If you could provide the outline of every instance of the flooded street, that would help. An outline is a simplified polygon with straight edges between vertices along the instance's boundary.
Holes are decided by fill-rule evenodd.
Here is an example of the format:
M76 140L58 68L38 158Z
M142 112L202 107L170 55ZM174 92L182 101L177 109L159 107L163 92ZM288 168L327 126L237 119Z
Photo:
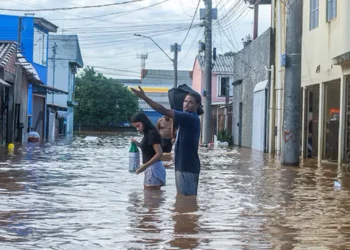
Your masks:
M24 149L21 156L16 156L0 165L0 249L182 249L350 249L350 176L345 172L339 172L336 165L317 166L315 162L311 161L299 168L282 167L268 156L246 149L201 151L202 171L200 177L199 194L197 198L176 198L173 166L167 169L167 186L161 191L143 191L143 174L137 175L128 172L128 155L130 136L116 135L114 136L101 136L101 141L84 141L84 137L76 137L72 143L38 148L29 147ZM341 189L335 189L332 182L336 179L343 183Z

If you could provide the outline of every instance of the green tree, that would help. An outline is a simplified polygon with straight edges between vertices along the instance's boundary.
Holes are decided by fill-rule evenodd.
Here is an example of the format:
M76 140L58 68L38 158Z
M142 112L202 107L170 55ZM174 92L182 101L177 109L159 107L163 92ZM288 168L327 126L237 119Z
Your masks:
M138 109L138 98L122 84L117 82L113 79L104 77L102 73L97 73L93 68L87 67L77 79L76 83L75 96L76 101L79 103L75 111L75 120L80 123L86 125L92 125L96 127L103 126L107 126L121 122L128 121L134 112L135 113Z

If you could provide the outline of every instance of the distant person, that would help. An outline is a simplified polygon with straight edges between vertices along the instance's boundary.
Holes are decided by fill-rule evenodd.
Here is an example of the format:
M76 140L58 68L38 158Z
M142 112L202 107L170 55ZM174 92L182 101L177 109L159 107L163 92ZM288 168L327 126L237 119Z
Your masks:
M135 95L142 99L156 111L172 119L178 124L178 128L175 145L175 177L177 190L178 194L189 196L192 195L197 195L199 176L201 167L198 152L200 133L200 122L199 115L203 114L201 102L201 96L197 93L188 93L183 102L183 111L177 111L166 108L147 97L140 86L138 90L131 88Z
M139 174L145 171L144 184L144 189L152 189L159 190L161 186L165 186L166 182L166 172L163 164L161 160L163 153L161 147L161 137L159 133L147 116L143 112L138 112L132 116L131 121L133 126L143 135L143 139L139 142L134 139L130 140L135 143L140 149L141 147L143 164L137 169L136 173Z
M173 125L173 119L170 118L166 116L162 116L158 121L156 125L157 130L159 131L161 138L161 144L163 152L164 153L170 153L172 149L173 140L174 136Z

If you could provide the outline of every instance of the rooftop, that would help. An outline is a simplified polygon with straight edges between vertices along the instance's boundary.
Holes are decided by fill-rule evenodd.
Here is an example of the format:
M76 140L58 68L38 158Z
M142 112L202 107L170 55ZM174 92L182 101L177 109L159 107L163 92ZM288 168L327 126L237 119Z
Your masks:
M214 62L213 60L213 64L214 66L212 71L215 73L224 73L222 74L232 73L233 75L234 61L234 57L232 56L218 56ZM199 61L201 69L204 70L205 66L204 56L197 56L197 60Z
M0 68L6 67L5 66L8 62L12 56L15 52L16 51L17 45L15 42L9 41L0 41Z
M53 32L56 33L59 27L57 26L45 19L44 18L34 17L34 24L39 26L43 28L49 32Z

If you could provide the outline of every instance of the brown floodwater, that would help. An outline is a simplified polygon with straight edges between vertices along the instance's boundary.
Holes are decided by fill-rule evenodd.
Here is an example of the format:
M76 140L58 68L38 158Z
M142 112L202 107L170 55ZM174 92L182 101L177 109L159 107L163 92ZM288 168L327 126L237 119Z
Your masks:
M55 145L45 145L41 146L29 145L21 149L12 157L2 157L0 168L0 249L188 249L350 249L350 176L345 170L339 170L337 165L325 165L319 166L312 160L303 163L301 167L281 167L277 160L258 152L246 149L214 150L201 149L200 154L202 165L198 197L176 197L173 164L167 170L167 186L160 191L143 191L143 175L136 175L128 172L128 151L131 135L106 135L95 141L85 141L83 137L77 137L71 142L60 142ZM334 188L334 180L339 180L342 184L341 188Z

